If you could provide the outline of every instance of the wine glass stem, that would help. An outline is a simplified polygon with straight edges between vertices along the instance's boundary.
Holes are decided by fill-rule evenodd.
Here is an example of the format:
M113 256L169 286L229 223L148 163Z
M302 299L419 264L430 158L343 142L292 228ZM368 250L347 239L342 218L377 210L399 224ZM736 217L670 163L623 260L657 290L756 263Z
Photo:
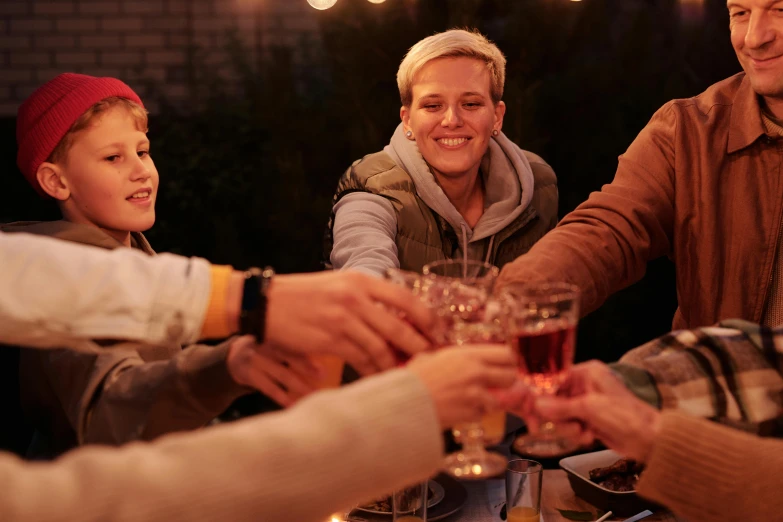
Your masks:
M467 425L463 437L463 452L472 454L481 453L484 451L483 442L483 430L480 424L474 425Z

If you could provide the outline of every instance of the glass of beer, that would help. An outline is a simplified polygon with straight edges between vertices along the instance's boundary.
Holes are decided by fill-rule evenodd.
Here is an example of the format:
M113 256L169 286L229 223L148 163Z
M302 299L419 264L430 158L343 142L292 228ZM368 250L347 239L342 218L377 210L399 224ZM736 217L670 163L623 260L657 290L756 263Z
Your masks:
M507 522L540 522L542 481L543 477L543 468L541 464L535 461L524 459L516 459L508 462L505 476L506 480L506 504Z
M425 265L423 272L427 282L427 301L440 319L438 329L432 335L440 346L476 344L507 344L500 303L490 299L494 282L499 272L496 266L478 261L444 260ZM506 458L500 454L486 451L485 445L498 444L504 436L506 415L504 411L488 412L480 422L458 425L453 430L455 440L462 444L462 449L446 456L445 470L453 476L462 479L480 479L501 475L506 468Z
M576 339L576 329L579 317L580 292L576 286L567 283L547 282L548 283L510 285L502 289L501 298L505 306L507 335L517 358L520 379L537 395L554 395L567 372L573 364ZM526 434L515 441L513 447L519 453L544 457L554 457L574 450L577 446L558 434L555 423L544 422L538 434Z
M393 522L427 522L428 493L429 489L427 480L423 482L392 493L392 508Z
M312 356L313 361L320 366L324 373L316 384L319 389L326 389L339 387L342 381L344 366L344 362L339 356L328 354L320 354Z

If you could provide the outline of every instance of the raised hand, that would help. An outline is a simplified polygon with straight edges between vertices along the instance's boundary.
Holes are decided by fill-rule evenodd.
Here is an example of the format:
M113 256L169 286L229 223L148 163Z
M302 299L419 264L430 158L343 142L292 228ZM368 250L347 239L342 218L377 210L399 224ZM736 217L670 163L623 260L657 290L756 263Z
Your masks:
M468 345L444 348L436 352L420 354L413 358L407 365L407 369L417 374L431 393L442 428L449 428L459 423L479 420L482 415L499 407L499 402L495 395L496 390L506 389L514 383L517 375L515 360L510 348L502 345Z
M424 333L433 329L435 319L431 311L406 289L382 280L354 272L325 272L312 274L276 276L268 291L266 340L293 353L303 354L334 354L353 366L360 373L365 375L395 367L396 361L392 347L411 355L428 350L432 345Z
M313 385L319 378L319 370L307 357L280 352L268 344L258 345L252 336L243 336L233 340L229 348L226 363L231 377L239 384L258 390L282 406L287 407L316 389Z
M578 421L580 429L571 435L582 444L587 444L597 438L609 447L628 457L644 463L648 459L659 429L660 412L631 393L603 362L591 361L572 367L556 397L536 397L532 409L528 398L524 403L528 408L521 413L527 419L533 414L540 419L558 422L567 421Z

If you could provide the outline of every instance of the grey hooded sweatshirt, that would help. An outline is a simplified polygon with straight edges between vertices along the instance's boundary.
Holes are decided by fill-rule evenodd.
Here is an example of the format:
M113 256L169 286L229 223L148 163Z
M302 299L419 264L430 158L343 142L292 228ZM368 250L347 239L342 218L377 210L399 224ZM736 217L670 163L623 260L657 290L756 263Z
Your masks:
M534 175L525 153L502 133L492 139L479 167L485 186L485 211L474 227L470 227L443 191L420 152L416 143L404 137L403 125L399 125L384 151L394 162L411 176L418 195L433 211L447 220L457 234L460 245L458 256L467 259L485 260L491 251L494 236L515 220L531 204L534 188ZM362 192L354 192L344 196L334 205L333 245L330 260L335 269L353 269L380 276L389 268L399 268L399 261L395 239L397 232L396 213L391 203L383 196Z

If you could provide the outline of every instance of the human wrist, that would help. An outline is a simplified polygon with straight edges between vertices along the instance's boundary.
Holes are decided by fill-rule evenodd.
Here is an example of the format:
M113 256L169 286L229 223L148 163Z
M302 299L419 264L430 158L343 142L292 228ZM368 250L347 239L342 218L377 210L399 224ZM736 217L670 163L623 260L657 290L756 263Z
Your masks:
M644 425L640 431L638 438L642 443L639 454L637 458L640 462L644 463L648 462L653 451L656 442L659 436L661 429L661 412L650 407L649 421Z
M238 315L239 333L243 335L252 335L257 343L263 343L266 339L267 307L267 297L269 288L275 275L274 271L270 266L263 269L253 267L242 273L242 284L240 306Z
M238 332L240 329L240 316L243 292L244 276L244 271L233 270L229 279L227 290L225 311L226 317L226 322L230 327L232 332Z

